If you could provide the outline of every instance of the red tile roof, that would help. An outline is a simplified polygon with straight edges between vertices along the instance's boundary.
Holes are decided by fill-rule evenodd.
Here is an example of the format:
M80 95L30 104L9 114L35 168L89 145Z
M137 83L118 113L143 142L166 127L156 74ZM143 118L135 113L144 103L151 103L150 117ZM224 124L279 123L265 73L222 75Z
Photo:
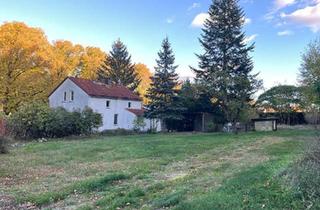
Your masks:
M128 111L136 115L137 116L143 116L143 115L145 111L144 109L127 109Z
M103 98L110 98L121 99L130 100L141 101L141 98L136 94L135 93L124 86L116 85L108 85L101 83L89 80L78 78L73 77L69 77L65 79L69 79L73 82L85 92L90 96L94 97ZM57 87L58 88L64 81Z

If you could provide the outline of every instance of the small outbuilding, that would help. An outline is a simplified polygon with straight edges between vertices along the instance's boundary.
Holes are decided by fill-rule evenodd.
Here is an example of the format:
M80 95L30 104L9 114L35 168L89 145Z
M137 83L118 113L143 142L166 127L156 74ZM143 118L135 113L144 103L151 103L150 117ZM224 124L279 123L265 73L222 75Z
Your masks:
M278 118L255 118L257 119L252 119L253 124L255 132L256 131L277 131Z

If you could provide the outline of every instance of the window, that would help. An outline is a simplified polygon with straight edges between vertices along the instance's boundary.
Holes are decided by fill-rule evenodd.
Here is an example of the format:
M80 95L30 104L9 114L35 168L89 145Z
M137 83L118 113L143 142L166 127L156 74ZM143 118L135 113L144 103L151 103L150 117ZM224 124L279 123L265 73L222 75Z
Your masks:
M108 99L106 102L106 108L110 108L110 101Z
M67 92L64 92L64 101L67 101Z
M128 108L131 108L131 102L128 102Z
M71 93L70 100L73 101L74 99L74 92L72 90Z
M118 114L114 114L114 125L117 125L118 123Z

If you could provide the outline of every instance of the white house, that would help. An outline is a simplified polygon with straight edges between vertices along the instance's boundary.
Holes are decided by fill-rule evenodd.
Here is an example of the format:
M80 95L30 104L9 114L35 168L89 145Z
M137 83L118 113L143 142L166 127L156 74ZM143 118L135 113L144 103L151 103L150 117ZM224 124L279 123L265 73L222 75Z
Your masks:
M64 81L59 84L56 88L49 96L49 105L53 108L62 107L69 111L80 110L84 109L86 107L90 107L93 111L101 114L103 118L103 124L98 131L119 129L133 130L133 123L136 118L143 115L144 111L141 98L133 92L123 86L107 85L89 80L71 77L67 77ZM145 131L151 128L156 128L157 132L161 130L160 122L157 120L143 118L146 125L143 129Z

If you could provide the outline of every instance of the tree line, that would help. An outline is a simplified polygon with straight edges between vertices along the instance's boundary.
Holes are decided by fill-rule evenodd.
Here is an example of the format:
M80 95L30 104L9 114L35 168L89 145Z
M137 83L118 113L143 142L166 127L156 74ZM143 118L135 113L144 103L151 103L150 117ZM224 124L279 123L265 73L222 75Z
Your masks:
M300 118L298 119L292 119L297 121L297 123L319 123L320 118L318 114L320 110L320 41L319 38L310 42L302 56L302 60L298 76L298 85L278 85L271 88L266 91L259 96L255 104L256 109L260 113L273 113L281 119L284 123L289 124L295 123L289 118Z
M105 53L98 48L75 45L68 41L55 41L51 44L40 29L29 27L23 23L14 22L3 24L0 28L0 91L1 103L6 114L14 111L23 104L36 100L47 101L47 94L60 82L67 76L73 76L95 80L111 85L123 85L140 94L144 99L146 107L146 117L161 119L169 129L180 123L187 120L190 113L210 112L216 114L215 123L223 124L228 121L234 125L238 122L247 121L258 106L265 107L269 104L274 109L283 110L287 107L297 103L296 99L299 95L296 88L284 87L286 97L291 100L282 105L273 105L282 101L275 98L280 95L275 93L280 90L276 88L261 95L257 102L253 96L262 86L262 80L258 79L258 74L253 73L253 63L250 54L254 49L254 44L245 43L245 34L243 30L245 15L237 0L213 0L208 13L210 17L205 21L199 41L204 53L196 55L198 59L198 67L190 67L195 74L194 82L188 81L181 83L176 72L175 55L168 37L163 40L156 61L155 71L153 76L144 64L133 64L129 53L125 44L119 40L115 41L110 52ZM309 50L303 57L303 63L301 69L301 87L311 104L318 104L320 87L318 80L319 75L318 60L320 49L319 41L309 45Z

